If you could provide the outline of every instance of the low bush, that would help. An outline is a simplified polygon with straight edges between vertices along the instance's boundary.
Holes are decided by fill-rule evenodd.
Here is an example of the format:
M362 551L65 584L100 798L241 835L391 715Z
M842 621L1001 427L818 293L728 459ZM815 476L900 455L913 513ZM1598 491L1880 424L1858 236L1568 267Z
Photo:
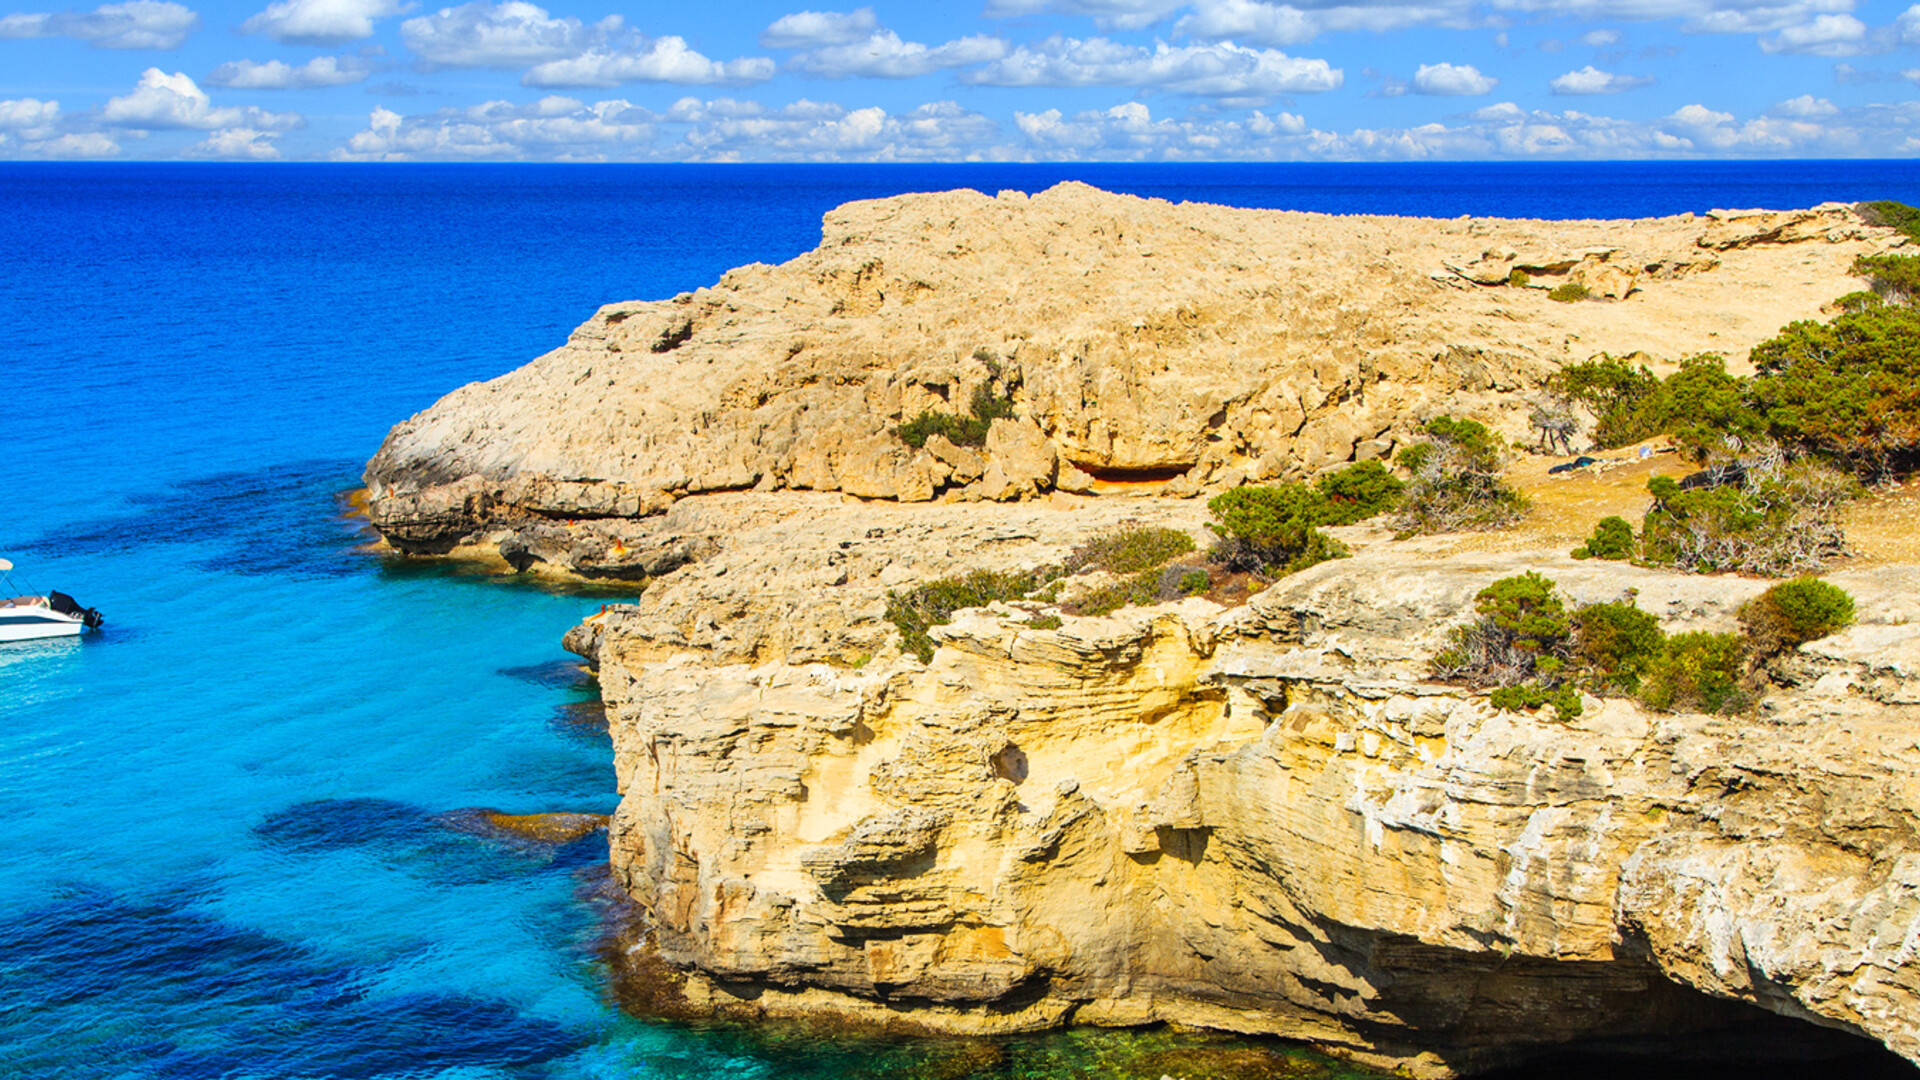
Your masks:
M1631 526L1623 517L1609 516L1598 522L1592 535L1582 545L1571 552L1572 557L1579 559L1627 560L1632 558L1635 552L1635 537Z
M1498 528L1518 518L1526 509L1525 497L1500 479L1502 452L1499 442L1482 423L1443 416L1426 424L1428 440L1402 450L1397 460L1413 474L1400 493L1394 525L1401 536Z
M1906 204L1891 200L1876 200L1855 204L1855 210L1870 224L1894 228L1915 239L1920 239L1920 209Z
M1510 273L1507 280L1507 284L1514 287L1527 287L1531 279L1529 275L1522 269L1514 268Z
M1496 581L1476 595L1475 606L1480 618L1454 632L1452 646L1434 657L1433 672L1440 677L1477 686L1511 686L1540 675L1561 676L1572 653L1572 623L1563 603L1557 596L1552 582L1534 571Z
M1858 257L1851 267L1851 274L1867 278L1871 291L1885 302L1910 305L1920 296L1920 256L1889 254Z
M1592 296L1588 287L1582 284L1569 282L1557 286L1548 292L1548 299L1559 302L1569 303L1587 300Z
M913 448L922 448L931 436L938 433L958 446L979 446L984 444L993 420L1013 417L1014 411L1010 397L995 393L990 382L984 382L975 389L970 402L969 416L962 416L931 410L924 411L916 417L899 425L894 429L897 437Z
M1130 523L1124 523L1110 531L1096 536L1075 549L1063 562L1067 573L1102 570L1120 574L1134 573L1162 565L1197 548L1191 534L1179 529Z
M1534 682L1494 689L1489 695L1489 703L1497 709L1505 711L1534 711L1544 706L1552 706L1557 719L1564 723L1577 718L1584 710L1579 692L1570 686L1547 688Z
M1315 481L1314 488L1324 503L1316 513L1320 525L1346 525L1373 517L1390 509L1397 503L1405 485L1378 460L1352 464L1323 475Z
M1691 631L1668 638L1662 652L1651 663L1641 685L1640 699L1652 708L1664 711L1692 710L1716 713L1740 711L1752 703L1752 694L1742 685L1746 669L1746 643L1738 635Z
M1070 606L1073 613L1084 615L1106 615L1127 606L1156 604L1204 593L1211 588L1211 577L1205 570L1184 566L1166 566L1135 573L1081 595Z
M1827 582L1809 577L1780 582L1742 606L1737 616L1757 655L1766 658L1829 635L1853 623L1855 612L1854 600L1847 592Z
M1587 671L1596 690L1612 689L1629 693L1637 692L1643 677L1664 648L1666 637L1656 618L1628 601L1591 604L1581 608L1574 614L1576 654Z
M1317 526L1328 523L1333 512L1321 491L1295 483L1272 486L1246 486L1226 491L1209 501L1208 508L1215 521L1209 525L1221 538L1208 557L1228 569L1275 576L1296 572L1317 563L1350 554L1345 545L1322 532Z
M1745 572L1777 577L1814 572L1847 549L1839 508L1858 491L1849 478L1816 462L1770 465L1763 461L1742 468L1742 481L1686 490L1670 477L1654 477L1647 486L1655 501L1643 519L1640 549L1644 562L1698 572Z
M995 602L1023 598L1048 582L1055 574L1051 571L1025 571L1003 572L981 570L962 576L935 580L903 592L889 590L885 615L900 631L903 650L913 653L924 662L930 662L936 645L929 630L952 621L954 612Z

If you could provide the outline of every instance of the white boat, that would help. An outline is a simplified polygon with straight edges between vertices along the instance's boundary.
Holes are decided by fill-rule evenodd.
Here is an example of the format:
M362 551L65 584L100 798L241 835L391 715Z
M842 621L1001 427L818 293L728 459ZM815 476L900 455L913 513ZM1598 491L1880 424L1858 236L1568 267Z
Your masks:
M79 635L89 629L96 629L105 621L96 609L83 608L69 595L56 591L50 591L43 595L24 595L0 600L0 642L6 642ZM0 558L0 576L13 570L12 562ZM11 585L10 577L0 577L0 583ZM0 590L0 598L12 589Z

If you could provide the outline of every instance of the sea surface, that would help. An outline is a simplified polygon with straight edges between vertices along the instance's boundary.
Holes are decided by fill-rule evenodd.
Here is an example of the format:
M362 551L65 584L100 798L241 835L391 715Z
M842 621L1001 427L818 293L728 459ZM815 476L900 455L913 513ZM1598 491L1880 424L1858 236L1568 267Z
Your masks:
M1274 1075L1360 1075L1285 1046L1175 1035L1080 1032L973 1046L862 1043L798 1029L691 1028L629 1019L612 1006L593 949L602 838L556 847L506 841L474 829L472 810L609 812L616 804L608 741L590 684L558 645L564 630L610 598L374 559L340 501L388 427L460 384L504 373L554 346L605 301L671 297L746 261L783 262L816 244L821 213L849 199L958 187L1036 191L1066 178L1164 199L1337 212L1609 218L1884 197L1920 204L1920 164L1855 161L1588 165L719 166L0 165L0 450L7 468L0 545L22 592L58 588L106 611L107 629L88 640L0 647L0 1078L619 1078L1145 1076L1266 1054Z

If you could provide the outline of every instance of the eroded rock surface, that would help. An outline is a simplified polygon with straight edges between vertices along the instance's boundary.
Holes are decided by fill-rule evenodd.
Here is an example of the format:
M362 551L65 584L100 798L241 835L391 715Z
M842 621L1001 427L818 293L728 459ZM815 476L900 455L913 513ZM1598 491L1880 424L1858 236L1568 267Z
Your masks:
M820 247L785 264L741 266L712 287L660 301L610 304L575 331L567 344L504 377L462 388L394 429L367 470L372 520L401 551L441 553L483 541L519 568L539 562L590 576L641 577L662 571L684 552L634 548L618 523L660 513L681 496L734 489L839 491L866 499L1007 501L1153 479L1181 496L1386 454L1428 416L1453 411L1524 429L1525 391L1565 360L1645 351L1657 363L1708 350L1742 361L1747 348L1858 285L1845 272L1856 255L1904 242L1837 205L1796 212L1731 212L1627 222L1449 221L1248 210L1144 200L1067 183L1038 195L947 192L851 203L826 215ZM965 414L980 387L1014 405L977 450L937 441L915 450L892 431L926 410ZM1605 302L1551 303L1543 289L1577 282Z
M1426 660L1492 579L1541 567L1579 602L1616 598L1628 588L1672 630L1733 628L1733 612L1765 582L1668 574L1535 552L1416 563L1388 545L1293 576L1234 611L1198 599L1039 629L1022 605L969 611L947 628L931 666L886 650L859 669L808 661L822 653L790 645L807 614L731 623L746 640L693 641L672 616L690 593L614 612L598 652L624 796L610 833L616 877L649 913L653 959L685 973L677 1007L733 1015L820 1015L976 1034L1059 1024L1173 1022L1294 1037L1427 1076L1493 1067L1542 1046L1716 1030L1745 1021L1740 1002L1867 1036L1919 1060L1920 785L1911 766L1920 734L1920 646L1905 631L1920 581L1905 567L1836 575L1860 601L1861 623L1797 655L1798 687L1777 689L1756 718L1650 714L1625 701L1592 699L1575 723L1491 710L1483 698L1422 681ZM835 633L857 637L858 613L824 616ZM1182 502L1143 503L1177 519Z

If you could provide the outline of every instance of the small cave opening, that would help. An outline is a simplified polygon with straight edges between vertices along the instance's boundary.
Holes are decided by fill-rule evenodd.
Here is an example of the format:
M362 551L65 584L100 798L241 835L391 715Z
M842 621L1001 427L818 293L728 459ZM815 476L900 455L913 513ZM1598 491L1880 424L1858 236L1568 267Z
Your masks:
M1191 469L1191 465L1134 468L1126 468L1092 465L1075 462L1075 466L1099 483L1161 483L1171 481L1184 475Z
M1731 1023L1683 1034L1630 1036L1589 1041L1530 1053L1523 1062L1476 1074L1477 1080L1792 1080L1920 1080L1920 1068L1872 1039L1739 1003L1716 1002L1736 1013Z
M1029 763L1027 755L1016 744L1009 742L991 756L991 765L995 776L1019 785L1027 778L1029 771Z

